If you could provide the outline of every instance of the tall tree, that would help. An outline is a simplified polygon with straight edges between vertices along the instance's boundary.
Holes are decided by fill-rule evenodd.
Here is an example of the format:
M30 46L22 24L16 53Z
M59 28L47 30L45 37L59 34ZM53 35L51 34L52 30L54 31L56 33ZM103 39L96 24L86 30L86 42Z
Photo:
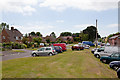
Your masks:
M49 35L55 37L56 39L56 36L54 32L53 32Z
M33 42L35 42L39 45L41 43L42 39L43 38L37 37L39 38L33 38Z
M40 32L36 32L36 36L38 36L42 37L42 34Z
M96 27L94 26L88 26L87 28L83 30L83 31L84 34L88 34L89 41L94 41L96 37ZM97 37L100 38L101 38L99 34L97 32Z
M59 35L62 36L72 36L72 33L70 32L63 32Z
M34 31L30 33L31 35L35 36L36 35Z

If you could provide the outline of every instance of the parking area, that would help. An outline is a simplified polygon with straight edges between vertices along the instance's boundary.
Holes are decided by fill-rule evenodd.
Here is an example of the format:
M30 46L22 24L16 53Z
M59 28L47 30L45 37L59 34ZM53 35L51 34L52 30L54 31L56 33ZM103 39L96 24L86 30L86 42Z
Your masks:
M101 63L99 59L95 58L91 51L92 48L88 49L80 50L81 51L76 50L72 51L73 50L69 49L66 51L62 53L52 56L46 56L32 57L22 58L14 59L3 61L3 68L2 66L3 74L3 78L117 78L117 75L115 71L111 69L110 69L109 65Z

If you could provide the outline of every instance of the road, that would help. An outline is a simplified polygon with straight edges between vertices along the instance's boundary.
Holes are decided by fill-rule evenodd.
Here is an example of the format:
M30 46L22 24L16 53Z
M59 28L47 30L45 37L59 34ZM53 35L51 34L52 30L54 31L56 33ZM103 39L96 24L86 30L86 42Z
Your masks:
M0 58L0 61L3 61L13 59L18 58L31 57L31 52L33 51L25 49L24 49L20 49L18 50L26 51L21 53L22 52L16 52L4 51L2 53L3 55L1 60ZM17 50L17 49L13 49L16 50Z

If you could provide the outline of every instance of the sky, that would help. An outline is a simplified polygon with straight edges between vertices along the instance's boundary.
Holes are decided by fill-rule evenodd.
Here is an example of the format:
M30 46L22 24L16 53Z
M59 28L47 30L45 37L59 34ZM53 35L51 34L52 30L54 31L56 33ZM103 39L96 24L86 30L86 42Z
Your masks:
M81 31L89 26L95 26L96 24L96 18L98 21L98 30L99 34L103 37L107 36L110 34L118 32L118 1L120 0L98 0L100 1L94 0L4 0L0 2L0 22L5 22L11 26L9 27L13 26L17 29L23 34L33 32L31 31L40 32L43 36L50 35L51 32L55 32L55 33L57 37L59 36L61 32L69 32L76 33Z

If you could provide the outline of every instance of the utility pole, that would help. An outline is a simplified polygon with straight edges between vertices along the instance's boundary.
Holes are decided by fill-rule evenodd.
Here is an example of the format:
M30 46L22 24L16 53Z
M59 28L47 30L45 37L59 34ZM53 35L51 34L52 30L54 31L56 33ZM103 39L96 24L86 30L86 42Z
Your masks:
M96 20L96 49L97 47L97 18Z

